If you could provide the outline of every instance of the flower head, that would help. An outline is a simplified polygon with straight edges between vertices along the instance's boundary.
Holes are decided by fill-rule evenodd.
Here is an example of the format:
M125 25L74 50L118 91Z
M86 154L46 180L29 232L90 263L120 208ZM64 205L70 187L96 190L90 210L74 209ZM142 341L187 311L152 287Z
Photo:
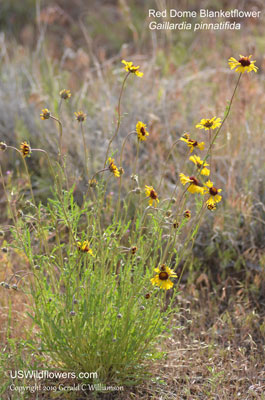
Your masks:
M86 114L85 114L81 111L76 112L74 113L76 117L76 120L79 122L84 122L86 118Z
M199 193L203 195L205 193L204 190L205 190L201 185L197 178L193 176L189 177L185 175L182 173L179 174L179 175L181 183L184 185L189 184L189 186L187 190L191 193Z
M31 150L31 149L30 145L26 142L22 142L20 146L20 150L24 158L25 157L30 156Z
M71 97L71 93L70 90L68 90L64 89L59 92L61 93L59 93L61 98L65 100L69 99Z
M211 171L207 168L205 167L209 166L209 164L205 162L204 163L202 159L201 161L201 158L195 155L194 156L190 156L189 159L191 161L195 164L200 171L201 176L202 175L209 176L210 172Z
M205 144L204 142L200 142L200 144L198 141L191 139L188 137L187 136L189 134L184 134L186 135L184 138L184 136L180 138L180 140L185 142L190 149L190 153L192 153L195 148L198 148L199 150L203 150L205 146Z
M115 164L115 160L113 158L109 158L108 160L109 164L109 167L108 167L110 171L115 175L113 176L120 177L120 173L118 168Z
M189 210L185 210L183 214L183 217L187 219L190 219L191 217L191 211Z
M211 209L215 209L216 207L216 203L220 202L222 198L222 196L218 194L223 190L221 189L217 189L217 188L213 186L213 182L212 182L209 180L208 180L205 185L206 185L204 188L205 193L208 193L210 196L208 200L206 202L207 207L209 208L209 205ZM211 208L212 207L214 208Z
M88 183L91 188L95 188L96 187L98 182L97 181L94 177L92 180L91 178L88 182Z
M249 59L253 56L252 55L248 56L249 57L240 55L240 59L238 60L232 57L228 60L228 63L232 71L235 67L236 68L235 71L241 73L248 72L248 73L252 71L257 72L258 68L254 63L257 61L252 61Z
M42 120L49 119L51 115L51 112L46 108L47 109L42 109L42 114L41 112L40 116Z
M156 285L162 289L167 290L172 288L174 284L173 283L169 278L173 278L177 277L176 273L174 271L164 264L162 264L160 268L158 267L154 269L155 273L156 271L157 273L154 278L151 279L151 281L152 285Z
M138 137L139 140L142 141L146 141L146 137L150 135L149 134L146 130L146 124L142 123L144 122L138 121L137 125L136 126L136 130Z
M200 124L199 122L196 126L196 128L208 130L211 129L215 129L221 126L221 119L219 118L214 117L211 119L201 119Z
M154 201L155 205L155 208L158 202L159 204L159 201L158 196L156 192L152 186L149 186L145 185L145 193L148 198L149 196L149 205L152 206Z
M131 254L133 254L134 255L137 251L137 247L136 246L132 246L130 249Z
M119 167L118 169L120 176L124 174L124 171L123 167Z
M82 252L91 254L92 256L94 255L92 249L90 247L90 243L86 240L84 241L78 241L77 244L78 250Z
M212 211L216 210L217 207L216 204L207 204L207 206L208 210Z
M5 151L7 148L7 147L6 143L2 142L0 142L0 149L1 151Z
M143 75L143 73L139 71L138 71L140 67L139 66L135 66L134 67L133 62L128 62L124 60L120 61L125 65L124 69L129 72L132 73L133 73L139 77L142 77Z

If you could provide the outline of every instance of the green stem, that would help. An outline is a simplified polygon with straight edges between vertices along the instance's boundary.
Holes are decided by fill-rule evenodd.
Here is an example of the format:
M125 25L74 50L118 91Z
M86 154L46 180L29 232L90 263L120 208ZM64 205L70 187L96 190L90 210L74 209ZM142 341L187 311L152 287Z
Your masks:
M63 166L62 151L62 140L63 132L62 125L61 121L57 118L51 115L50 118L51 118L57 122L59 126L59 151L58 155L60 160L61 165Z
M85 157L85 169L87 177L87 180L89 176L88 167L88 159L87 148L85 138L83 126L83 124L81 121L81 131L83 142Z
M112 137L109 142L106 154L104 165L105 168L107 161L110 148L111 145L113 141L116 137L119 131L121 120L121 100L125 84L125 83L127 79L130 74L130 72L128 72L125 77L123 81L119 97L118 106L118 117L116 129L113 136Z
M167 166L167 163L172 152L174 147L180 140L181 139L179 139L175 141L172 145L170 149L167 157L165 162L165 166ZM165 176L166 173L164 172L161 177L160 182L158 186L158 191L159 191L162 181Z

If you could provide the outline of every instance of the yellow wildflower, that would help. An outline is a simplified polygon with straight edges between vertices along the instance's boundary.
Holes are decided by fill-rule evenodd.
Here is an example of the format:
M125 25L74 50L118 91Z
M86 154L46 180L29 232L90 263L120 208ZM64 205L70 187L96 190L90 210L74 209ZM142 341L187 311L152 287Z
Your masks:
M187 190L191 193L199 193L203 195L205 192L205 188L203 188L199 182L196 177L193 176L189 177L185 175L182 173L179 174L179 175L181 183L184 185L189 184L189 186Z
M30 156L31 150L31 149L30 145L26 142L22 142L20 146L20 150L24 158L25 157Z
M70 90L68 90L64 89L59 92L61 93L59 93L61 98L65 100L69 99L71 97L71 93Z
M158 196L156 192L152 186L149 186L145 185L145 193L148 198L149 196L149 205L152 206L154 201L155 205L155 208L158 202L159 204L159 201Z
M76 120L79 122L84 122L86 118L86 114L85 114L81 111L76 112L74 113L76 117Z
M196 126L196 128L208 130L211 129L215 129L221 126L221 119L219 118L214 117L211 119L201 119L200 124L199 122Z
M81 241L77 242L78 251L79 250L82 252L88 253L92 255L92 256L94 255L92 249L90 247L90 243L86 240L81 242L79 242Z
M137 251L137 247L136 246L132 246L130 249L131 254L133 254L134 255Z
M115 175L113 176L120 177L120 173L118 168L115 164L115 160L111 158L108 159L109 165L109 170Z
M252 55L248 56L249 57L240 55L240 59L238 60L232 57L228 60L228 63L231 69L231 70L235 68L236 68L235 71L241 73L248 72L248 73L252 71L257 72L258 68L254 63L257 61L252 61L249 59L253 56Z
M220 202L222 198L222 196L217 193L219 193L223 190L221 189L217 189L217 188L213 186L213 182L212 182L209 180L205 183L206 187L204 187L205 194L206 193L211 194L208 200L206 202L207 207L210 206L216 206L216 203Z
M183 214L183 217L187 219L190 219L191 217L191 211L189 210L185 210Z
M97 181L94 177L92 180L91 178L88 182L88 183L91 188L95 188L96 187L98 182Z
M40 116L42 120L49 119L51 115L51 112L46 108L47 109L42 109L42 114L41 112Z
M150 135L149 134L146 130L146 124L142 123L144 122L138 121L137 125L136 126L136 130L138 137L139 140L142 141L146 141L146 137Z
M174 284L173 283L170 279L171 278L176 278L177 276L175 272L170 268L164 264L159 268L155 268L154 271L158 273L151 280L152 285L155 285L161 288L161 289L168 290L172 288Z
M196 165L198 169L201 169L200 174L202 175L209 176L210 172L211 171L207 168L205 167L209 166L209 164L205 162L204 163L202 159L201 161L201 158L195 155L194 156L190 156L189 159L191 161Z
M124 69L129 72L132 73L133 73L139 77L142 77L143 75L143 73L139 71L138 71L140 67L139 66L135 66L134 67L133 62L128 62L124 60L120 61L125 65Z
M204 142L200 142L200 144L198 141L188 138L187 137L188 134L186 134L186 137L181 137L180 140L185 142L190 148L190 153L192 153L195 148L198 148L199 150L203 150L205 146L205 144Z
M216 204L207 204L208 211L209 210L211 211L216 210L217 207Z

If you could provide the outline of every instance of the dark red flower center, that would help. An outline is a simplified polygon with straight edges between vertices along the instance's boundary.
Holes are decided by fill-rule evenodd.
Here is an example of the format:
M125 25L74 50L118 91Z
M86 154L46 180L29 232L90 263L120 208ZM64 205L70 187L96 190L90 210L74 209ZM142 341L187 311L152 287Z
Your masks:
M211 187L209 191L212 196L214 196L218 194L218 192L217 188L213 187Z
M165 271L161 271L159 274L159 279L162 280L167 280L169 278L169 274Z
M155 191L155 190L152 189L150 192L150 198L155 199L153 200L157 199L157 195Z
M209 120L207 120L204 124L204 126L210 128L213 124L214 123Z
M194 140L190 139L188 139L189 144L195 147L198 145L198 142Z
M192 181L192 184L199 186L199 182L196 177L192 176L188 178Z
M248 57L243 57L239 59L238 62L244 67L246 67L250 65L251 63L251 62Z
M141 127L140 131L143 136L147 135L146 134L145 128L143 127Z
M184 213L184 217L186 218L190 218L191 214L190 210L186 210Z

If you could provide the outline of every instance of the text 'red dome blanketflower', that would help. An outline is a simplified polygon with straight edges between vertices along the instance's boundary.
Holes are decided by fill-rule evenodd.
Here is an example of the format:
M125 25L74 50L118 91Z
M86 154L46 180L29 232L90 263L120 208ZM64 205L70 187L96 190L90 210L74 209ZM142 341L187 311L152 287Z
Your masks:
M204 142L200 142L200 144L198 141L191 139L190 139L188 134L185 134L185 136L181 137L180 140L186 143L189 148L190 146L190 153L192 153L195 148L198 148L199 150L203 150L205 146L205 144Z
M206 187L205 186L204 189L205 193L211 194L208 200L206 202L207 207L210 206L216 206L216 203L220 202L222 198L222 196L218 194L223 190L221 189L217 189L217 188L213 186L213 182L212 182L209 180L205 183Z
M252 55L248 56L244 56L240 55L240 59L238 60L232 57L228 60L228 63L232 71L235 67L235 71L241 73L248 72L248 73L252 71L257 72L258 68L254 63L257 61L252 61L249 59L253 56Z
M174 271L164 264L159 268L155 268L154 271L157 272L157 275L153 278L151 280L152 285L155 285L161 288L161 289L168 290L172 288L174 284L173 283L170 279L170 278L174 278L178 276L176 274Z
M214 117L211 119L201 119L200 124L199 122L196 126L196 128L208 130L211 129L215 129L221 126L221 119L219 118Z
M190 177L186 176L182 173L179 174L179 175L181 183L184 185L189 184L189 186L187 190L191 193L196 193L205 194L205 188L203 188L199 182L196 177L192 176Z
M30 156L31 150L31 149L30 145L26 142L22 142L20 146L20 150L24 158L25 157Z
M143 76L143 72L138 71L140 67L139 66L135 66L134 67L133 62L128 62L124 60L120 61L125 65L124 69L128 72L133 73L139 77L142 77Z
M155 205L155 208L158 202L159 204L159 201L158 196L156 192L152 186L149 186L145 185L145 193L148 198L149 196L149 205L152 206L154 201Z
M205 162L203 162L199 156L193 155L195 156L190 156L189 159L191 161L196 165L198 169L201 169L200 174L205 176L209 176L210 174L210 170L207 168L205 167L209 166L209 164Z
M142 123L144 122L138 121L138 123L136 125L136 130L138 138L141 141L146 141L146 137L150 135L149 134L146 130L146 124Z
M109 164L109 167L108 167L110 171L114 174L115 177L120 177L120 173L118 168L115 164L115 160L113 158L109 158L108 160Z

